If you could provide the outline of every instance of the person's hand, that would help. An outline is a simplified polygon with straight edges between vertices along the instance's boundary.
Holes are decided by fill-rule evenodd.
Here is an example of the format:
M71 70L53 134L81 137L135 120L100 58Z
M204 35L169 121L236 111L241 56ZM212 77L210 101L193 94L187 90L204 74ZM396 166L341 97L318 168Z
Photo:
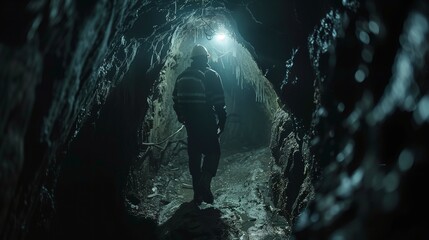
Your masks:
M223 131L224 130L218 127L217 131L217 135L220 136Z
M217 135L220 136L220 134L224 131L225 121L219 121L218 124Z

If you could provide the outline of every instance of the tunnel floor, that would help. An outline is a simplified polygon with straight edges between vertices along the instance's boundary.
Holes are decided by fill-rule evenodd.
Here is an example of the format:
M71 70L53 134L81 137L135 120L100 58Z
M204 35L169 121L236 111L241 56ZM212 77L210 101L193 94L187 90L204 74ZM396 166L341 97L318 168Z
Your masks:
M162 167L154 181L150 183L151 193L138 205L129 204L131 210L134 214L153 219L159 224L159 235L161 239L285 239L288 235L288 225L285 219L277 214L277 210L270 200L269 187L270 163L271 154L269 148L261 148L256 150L244 150L237 152L224 152L220 162L217 175L212 182L212 191L215 197L215 203L211 205L203 203L199 208L191 202L193 193L186 156L178 156L167 165Z

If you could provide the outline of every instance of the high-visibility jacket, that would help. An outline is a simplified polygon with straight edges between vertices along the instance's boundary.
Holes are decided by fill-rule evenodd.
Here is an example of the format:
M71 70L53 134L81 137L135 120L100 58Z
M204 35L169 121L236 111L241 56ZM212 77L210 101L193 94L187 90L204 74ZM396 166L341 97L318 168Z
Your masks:
M193 64L177 77L173 93L174 109L180 121L181 118L186 124L184 125L194 125L198 124L206 127L216 125L216 114L219 121L225 121L226 117L225 101L223 88L219 74L215 71L211 69L208 65L200 66Z

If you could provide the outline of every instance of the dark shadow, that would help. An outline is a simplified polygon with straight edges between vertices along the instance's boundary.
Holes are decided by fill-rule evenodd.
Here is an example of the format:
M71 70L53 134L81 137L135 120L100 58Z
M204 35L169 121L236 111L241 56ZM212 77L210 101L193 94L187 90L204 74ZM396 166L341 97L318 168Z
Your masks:
M221 214L220 210L213 208L200 209L192 202L183 203L177 210L169 220L159 227L159 235L161 240L177 240L216 239L227 239L228 230L228 226L221 218Z
M139 146L138 134L148 106L146 101L147 91L146 82L136 77L129 77L113 88L103 106L95 106L91 115L86 121L71 144L64 160L61 164L56 191L56 212L52 231L53 239L141 239L141 234L154 240L156 224L129 216L125 206L124 190L130 167L137 155Z

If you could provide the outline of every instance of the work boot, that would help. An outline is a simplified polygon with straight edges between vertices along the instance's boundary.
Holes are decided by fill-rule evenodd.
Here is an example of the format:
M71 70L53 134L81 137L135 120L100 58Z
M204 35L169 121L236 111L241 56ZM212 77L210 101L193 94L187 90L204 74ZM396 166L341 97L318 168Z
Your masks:
M194 203L198 206L202 203L203 199L201 194L199 182L200 182L201 176L192 176L192 182L194 194L193 199Z
M211 186L212 175L206 172L203 172L199 183L199 188L201 192L202 200L207 203L211 205L214 201L214 197L211 191Z

